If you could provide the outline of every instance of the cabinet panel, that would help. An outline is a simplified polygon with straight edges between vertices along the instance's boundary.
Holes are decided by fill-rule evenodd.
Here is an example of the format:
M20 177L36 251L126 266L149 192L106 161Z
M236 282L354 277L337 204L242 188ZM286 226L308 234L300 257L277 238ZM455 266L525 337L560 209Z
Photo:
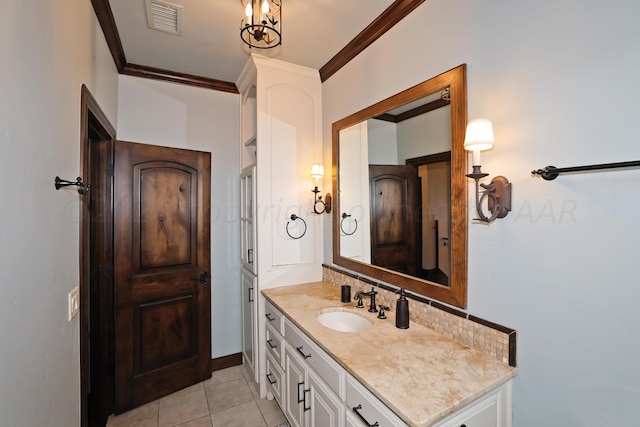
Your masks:
M436 426L441 427L506 427L500 414L500 406L499 401L505 389L500 389L497 393L495 392L489 396L477 402L471 404L467 407L450 417Z
M240 205L241 261L243 267L255 274L257 271L257 265L255 257L256 227L256 206L255 202L256 198L255 177L256 166L252 166L242 171L240 178Z
M256 277L250 272L244 269L241 270L242 292L242 301L241 305L242 315L242 330L243 358L247 368L255 379L257 373L256 358L256 329L254 321L256 316L255 312L256 306L255 299Z
M284 335L284 318L280 311L275 308L269 301L265 301L265 317L269 325L273 327L275 331L281 335Z
M322 350L318 347L305 335L290 323L288 319L285 319L285 339L298 354L304 357L306 362L316 371L335 393L342 397L344 396L344 390L341 386L344 382L344 370Z
M313 371L307 371L310 392L310 404L311 410L309 418L309 427L343 427L345 418L344 413L345 411L343 403L335 394L332 390L327 387L317 376Z
M266 360L266 373L265 377L267 381L267 390L272 392L276 400L282 409L283 403L284 382L285 376L283 371L278 364L274 361L270 355L267 355Z
M297 356L292 353L290 347L286 345L285 350L285 367L284 371L286 380L285 385L285 400L284 411L285 415L293 427L301 427L306 425L304 406L304 400L306 373L303 363L299 360Z
M378 423L379 427L398 426L405 426L406 424L391 411L379 400L370 392L363 387L359 382L348 374L346 388L346 399L347 411L351 411L353 415L359 418L358 414L365 419L369 425L374 425Z
M283 338L268 324L266 324L266 335L265 333L266 344L265 349L267 354L273 357L273 360L282 368L284 360L284 349Z

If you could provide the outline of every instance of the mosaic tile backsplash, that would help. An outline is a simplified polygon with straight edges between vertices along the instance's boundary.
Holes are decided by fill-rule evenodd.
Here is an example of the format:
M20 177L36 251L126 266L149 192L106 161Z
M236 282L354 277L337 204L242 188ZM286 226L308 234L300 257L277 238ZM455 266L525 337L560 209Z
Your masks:
M467 347L475 349L499 361L517 367L516 350L517 331L474 316L422 297L413 298L411 293L407 291L407 295L410 300L410 321L419 324L443 335ZM389 318L395 318L394 310L398 294L387 285L369 280L327 265L323 265L323 280L336 286L347 285L351 286L352 295L359 291L368 292L373 285L378 292L376 296L376 302L391 307Z

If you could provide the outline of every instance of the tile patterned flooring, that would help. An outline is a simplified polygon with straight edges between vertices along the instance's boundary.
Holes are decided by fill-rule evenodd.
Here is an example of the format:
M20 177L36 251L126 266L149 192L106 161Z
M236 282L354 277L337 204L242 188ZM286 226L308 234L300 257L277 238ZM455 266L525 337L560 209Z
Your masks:
M117 416L112 415L107 422L107 427L256 427L275 427L287 421L275 400L260 399L254 383L250 380L244 367L240 365L211 373L212 378Z

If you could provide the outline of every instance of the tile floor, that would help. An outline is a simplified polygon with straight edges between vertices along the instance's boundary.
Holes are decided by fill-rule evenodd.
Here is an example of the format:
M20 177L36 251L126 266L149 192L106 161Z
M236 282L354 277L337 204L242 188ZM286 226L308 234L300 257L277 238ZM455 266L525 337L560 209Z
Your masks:
M273 427L281 425L287 421L275 400L260 399L252 381L248 380L246 369L241 365L213 372L210 379L117 416L112 415L108 420L107 427L253 427Z

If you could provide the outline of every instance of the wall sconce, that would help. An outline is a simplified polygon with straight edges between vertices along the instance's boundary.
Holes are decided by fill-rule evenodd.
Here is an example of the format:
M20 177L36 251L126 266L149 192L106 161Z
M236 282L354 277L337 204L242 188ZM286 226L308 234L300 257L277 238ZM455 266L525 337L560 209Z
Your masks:
M314 192L314 198L313 213L319 214L331 212L331 193L326 193L324 202L322 200L322 196L317 194L321 192L318 188L317 184L317 180L318 180L324 177L324 168L322 164L312 164L311 176L316 180L316 185L314 189L310 191ZM317 208L320 204L320 210Z
M465 149L473 152L473 173L467 174L466 176L475 180L476 184L476 211L479 217L478 220L489 223L493 221L497 218L503 218L511 211L511 184L504 176L497 176L492 180L490 184L480 184L479 180L489 175L481 172L480 151L488 150L493 148L494 142L493 130L491 121L487 119L476 119L469 122L467 126L464 144ZM487 199L487 206L491 216L484 215L482 204L485 198Z

